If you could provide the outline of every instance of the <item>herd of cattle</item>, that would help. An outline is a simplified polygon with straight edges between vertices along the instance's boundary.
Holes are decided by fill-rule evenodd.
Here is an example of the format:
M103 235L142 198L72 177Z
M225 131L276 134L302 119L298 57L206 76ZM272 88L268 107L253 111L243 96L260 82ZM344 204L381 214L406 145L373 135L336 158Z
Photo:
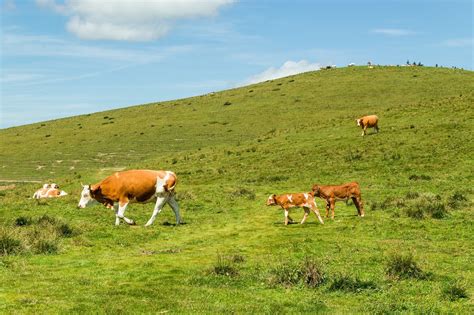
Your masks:
M131 225L135 224L134 220L125 217L125 211L129 203L142 203L155 202L153 213L145 226L150 226L167 203L175 213L176 225L181 223L179 207L175 197L175 189L177 182L177 175L171 171L137 170L129 170L116 173L93 185L83 185L78 208L82 208L95 203L100 203L116 212L115 225L119 225L121 220ZM359 216L363 217L364 213L360 187L357 181L340 185L323 185L315 184L310 192L304 193L291 193L278 195L274 194L269 196L266 202L267 206L277 205L284 209L285 217L285 225L294 222L289 215L289 209L299 207L304 209L304 215L301 224L305 222L310 212L313 211L321 224L324 224L315 201L315 196L326 201L326 217L329 217L329 210L331 210L331 218L334 219L335 213L335 201L352 199ZM32 197L36 199L66 196L67 193L59 189L58 184L44 184L42 188L36 191ZM363 129L362 136L366 134L367 128L374 128L378 133L378 117L374 115L369 115L356 120L358 126ZM118 203L118 209L114 208L114 203Z

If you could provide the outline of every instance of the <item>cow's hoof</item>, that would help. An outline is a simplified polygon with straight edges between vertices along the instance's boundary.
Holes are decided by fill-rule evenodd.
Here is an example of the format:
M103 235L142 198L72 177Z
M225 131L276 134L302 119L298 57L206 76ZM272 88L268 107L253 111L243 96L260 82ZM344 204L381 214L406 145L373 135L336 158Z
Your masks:
M131 221L129 224L130 225L136 225L136 222L132 220Z

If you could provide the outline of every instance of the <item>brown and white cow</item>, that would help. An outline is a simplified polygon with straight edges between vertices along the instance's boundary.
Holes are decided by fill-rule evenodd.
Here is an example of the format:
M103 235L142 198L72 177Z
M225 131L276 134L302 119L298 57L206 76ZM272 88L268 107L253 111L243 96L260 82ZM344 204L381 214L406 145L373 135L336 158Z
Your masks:
M156 201L153 213L145 226L150 226L154 221L165 204L168 203L173 210L176 218L176 224L180 223L179 205L175 199L175 187L177 183L177 177L173 172L161 170L157 171L151 170L127 170L129 171L117 172L98 183L93 185L84 185L78 207L82 209L95 200L110 209L114 209L114 203L118 201L118 209L116 212L116 218L115 225L119 225L122 218L126 223L133 225L134 221L124 216L128 204L133 202L144 203Z
M364 217L363 203L361 198L360 185L356 182L351 182L346 184L338 185L324 185L314 184L312 188L315 197L318 197L326 201L326 217L330 216L329 215L329 207L331 210L331 216L334 220L335 212L334 210L335 206L335 202L339 200L343 200L347 201L350 197L357 209L359 216Z
M358 126L360 126L363 130L362 135L363 137L366 133L367 128L374 128L377 133L379 132L378 123L378 116L374 115L367 115L369 116L364 116L358 119L356 119L357 125Z
M278 195L274 194L269 196L266 205L269 206L279 205L284 209L285 213L285 225L288 225L288 223L293 221L289 215L289 209L296 207L302 207L305 213L301 223L302 224L305 222L311 210L313 211L318 218L321 224L324 224L316 204L313 193L309 192L310 193L293 193Z
M34 199L49 198L59 197L67 195L68 194L64 191L60 190L58 185L56 184L44 184L42 188L37 190L34 194L33 197Z

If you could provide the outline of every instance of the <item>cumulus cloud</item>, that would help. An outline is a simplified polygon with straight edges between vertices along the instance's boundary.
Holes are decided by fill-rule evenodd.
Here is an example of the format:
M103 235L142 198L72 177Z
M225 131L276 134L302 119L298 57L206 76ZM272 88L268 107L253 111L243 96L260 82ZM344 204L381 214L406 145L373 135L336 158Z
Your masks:
M58 3L54 0L36 0L37 4L43 7L49 8L59 13L69 16L67 27L68 31L83 39L100 40L98 39L136 41L148 41L157 39L168 33L175 21L182 19L215 16L221 7L232 3L236 0L121 0L107 1L85 0L68 0L63 3Z
M261 73L254 75L244 82L245 85L257 83L265 81L284 77L301 73L305 72L318 70L321 68L319 63L311 63L306 60L302 60L297 62L293 61L287 61L279 68L271 67Z
M398 29L382 28L378 28L380 29L375 29L371 31L373 33L390 36L403 36L414 35L417 33L415 32L410 30L404 29Z

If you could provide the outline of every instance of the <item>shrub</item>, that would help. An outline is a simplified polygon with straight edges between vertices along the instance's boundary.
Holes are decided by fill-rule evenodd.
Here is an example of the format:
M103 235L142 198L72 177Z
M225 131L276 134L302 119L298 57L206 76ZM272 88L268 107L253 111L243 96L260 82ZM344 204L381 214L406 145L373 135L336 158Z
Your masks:
M227 258L220 255L218 255L216 264L215 264L210 272L216 275L229 276L236 276L238 275L238 271L235 267L232 261Z
M18 226L26 226L31 224L32 222L31 218L22 216L19 216L15 221L15 225Z
M57 229L58 232L60 236L65 237L72 237L74 233L74 231L69 225L64 223L64 224L59 225L59 226Z
M58 247L55 241L51 240L42 239L38 241L33 246L35 253L40 254L53 254L58 252Z
M361 280L357 277L353 278L347 275L337 275L332 281L328 289L328 290L333 291L357 292L368 289L376 289L378 285L372 281L367 281Z
M47 224L51 225L55 225L57 222L56 218L48 216L49 215L44 215L40 217L39 217L37 221L39 225L47 225Z
M298 285L304 285L311 288L317 287L325 282L326 278L319 262L309 258L305 258L302 262L296 263L283 263L275 267L270 270L270 276L268 280L271 285L281 285L287 287Z
M303 263L301 268L303 280L306 286L312 288L316 287L325 282L326 278L321 266L318 262L312 259L306 258Z
M467 290L464 285L459 282L452 282L445 286L442 291L442 297L451 301L456 301L456 300L469 297L467 291Z
M420 279L424 279L426 275L425 274L418 265L414 259L412 254L404 255L396 254L391 256L390 256L387 262L386 270L386 274L390 277L396 279L406 279L411 278Z
M452 209L458 209L466 204L468 200L466 196L465 196L460 192L455 192L453 195L449 196L447 202L447 206Z
M3 256L15 254L21 252L23 248L21 240L18 239L14 237L13 233L9 232L8 230L2 229L0 232L0 256Z

